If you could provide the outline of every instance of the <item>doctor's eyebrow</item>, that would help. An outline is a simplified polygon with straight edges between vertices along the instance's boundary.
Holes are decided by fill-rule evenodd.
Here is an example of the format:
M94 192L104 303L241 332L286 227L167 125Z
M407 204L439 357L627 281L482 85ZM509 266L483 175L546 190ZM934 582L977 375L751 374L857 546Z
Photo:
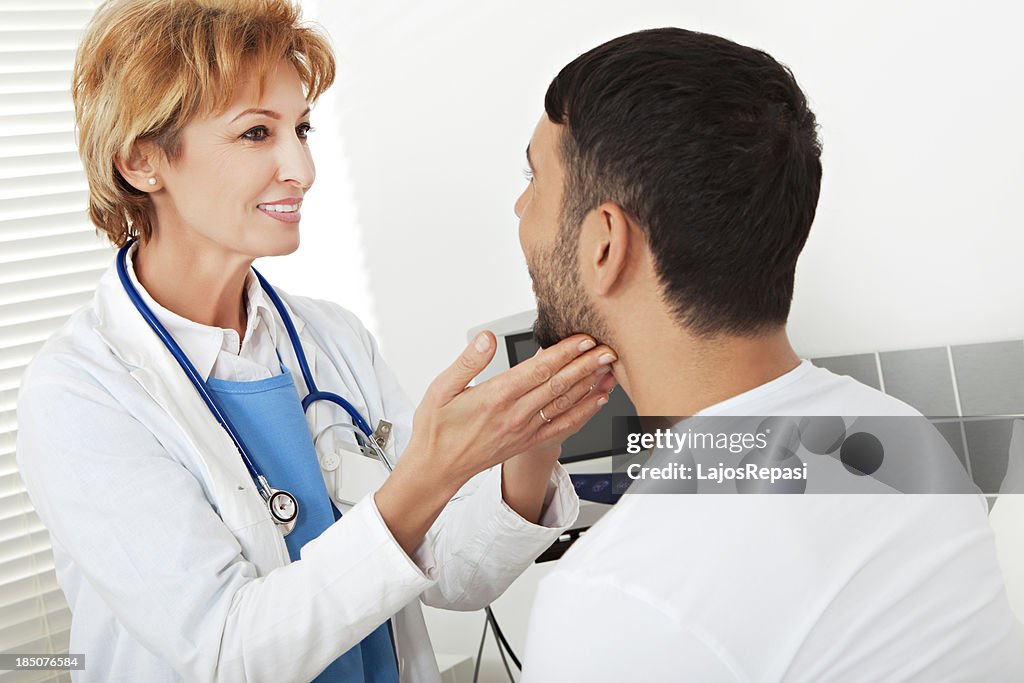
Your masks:
M233 118L230 123L233 123L244 116L249 115L260 115L277 120L281 120L281 115L277 112L271 110L255 108L250 108L243 111ZM308 106L299 116L300 119L310 113L311 110Z
M528 166L532 175L536 178L536 170L532 162L530 151L530 144L528 143L526 150L526 157Z

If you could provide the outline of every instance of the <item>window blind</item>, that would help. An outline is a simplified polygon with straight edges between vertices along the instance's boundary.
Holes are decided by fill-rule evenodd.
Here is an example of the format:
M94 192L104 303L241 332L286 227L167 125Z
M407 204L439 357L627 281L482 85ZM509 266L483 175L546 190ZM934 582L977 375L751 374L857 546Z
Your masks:
M49 536L34 512L17 471L15 457L17 392L24 369L46 339L64 323L70 314L88 301L102 272L111 261L112 249L96 234L88 219L86 183L76 151L73 130L73 109L69 90L71 69L78 41L97 3L93 0L1 0L0 5L0 652L57 653L68 652L70 613L56 580ZM69 674L49 671L0 672L0 681L68 681Z

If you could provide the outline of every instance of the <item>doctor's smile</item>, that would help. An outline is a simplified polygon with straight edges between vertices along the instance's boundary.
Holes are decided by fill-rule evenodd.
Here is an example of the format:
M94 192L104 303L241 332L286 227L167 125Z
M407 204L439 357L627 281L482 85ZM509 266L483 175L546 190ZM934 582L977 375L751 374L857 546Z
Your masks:
M300 210L302 198L287 198L257 205L257 208L266 215L277 220L290 223L298 223L301 218Z

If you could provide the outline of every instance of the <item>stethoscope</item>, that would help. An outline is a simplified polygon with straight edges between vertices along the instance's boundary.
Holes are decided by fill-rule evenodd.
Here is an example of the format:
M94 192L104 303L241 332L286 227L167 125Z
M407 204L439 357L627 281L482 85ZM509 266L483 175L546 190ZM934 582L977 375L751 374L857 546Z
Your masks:
M117 256L117 269L120 280L129 298L142 316L177 361L214 416L231 438L267 506L274 521L286 536L294 528L298 515L298 500L288 491L272 488L250 455L243 441L228 418L212 399L204 381L186 355L144 302L128 276L126 264L127 252L135 241L133 237L120 249ZM292 320L277 293L259 272L251 268L280 315L294 350L308 392L301 402L304 413L315 401L324 400L339 406L346 411L359 431L366 436L365 444L390 472L394 468L383 450L393 425L382 419L376 432L371 429L368 423L351 403L337 394L318 390L314 381Z

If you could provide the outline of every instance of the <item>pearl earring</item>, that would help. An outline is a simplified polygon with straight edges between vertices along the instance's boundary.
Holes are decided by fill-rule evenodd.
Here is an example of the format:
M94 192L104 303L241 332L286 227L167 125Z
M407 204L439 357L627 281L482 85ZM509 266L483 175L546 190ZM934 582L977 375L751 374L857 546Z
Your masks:
M147 183L151 186L155 186L157 182L156 178L154 177L149 177Z

